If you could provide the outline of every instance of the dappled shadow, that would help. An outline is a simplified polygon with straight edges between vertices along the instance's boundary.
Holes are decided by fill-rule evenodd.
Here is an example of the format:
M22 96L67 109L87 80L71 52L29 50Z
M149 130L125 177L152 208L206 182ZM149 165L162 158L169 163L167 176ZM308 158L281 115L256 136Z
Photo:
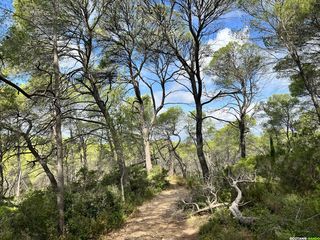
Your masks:
M177 209L176 204L178 200L184 198L188 193L187 189L180 187L164 191L153 199L139 207L136 213L130 218L122 229L113 232L101 238L103 240L135 240L139 239L144 240L154 239L161 240L196 240L197 236L198 228L191 225L194 224L188 224L185 214L180 210Z

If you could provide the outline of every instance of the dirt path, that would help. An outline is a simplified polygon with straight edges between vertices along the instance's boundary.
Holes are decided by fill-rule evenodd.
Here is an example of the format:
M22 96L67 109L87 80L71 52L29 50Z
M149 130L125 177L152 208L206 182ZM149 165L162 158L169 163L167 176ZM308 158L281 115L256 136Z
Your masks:
M102 240L148 240L152 239L161 240L197 240L197 235L199 223L198 219L195 221L186 218L185 214L176 208L176 202L180 199L187 195L188 192L185 188L179 187L172 189L166 190L162 192L153 199L139 207L137 211L127 222L123 228L117 231L113 232L102 238Z

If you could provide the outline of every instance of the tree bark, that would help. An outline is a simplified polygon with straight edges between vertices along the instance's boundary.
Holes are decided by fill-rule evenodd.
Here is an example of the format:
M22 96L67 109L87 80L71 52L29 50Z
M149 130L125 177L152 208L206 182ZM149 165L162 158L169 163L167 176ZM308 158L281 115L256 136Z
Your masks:
M21 152L20 141L20 137L18 137L17 146L17 156L18 170L17 183L16 190L16 194L15 194L18 199L20 196L21 180L22 175L21 162Z
M229 209L236 220L237 219L241 224L246 225L251 225L256 219L257 218L251 217L244 217L239 209L239 205L241 202L242 197L242 193L241 189L237 186L237 182L236 181L232 181L234 182L230 185L237 191L237 195L235 199L231 204L229 208Z
M31 140L27 134L22 134L22 136L26 142L28 148L31 153L35 158L37 162L39 162L44 171L48 178L51 184L52 188L56 191L57 191L57 182L55 177L49 168L47 164L43 158L42 158L34 147Z
M53 69L54 79L53 88L55 96L54 103L54 113L55 117L54 130L54 136L56 144L56 151L57 173L57 197L58 219L58 225L59 235L62 236L65 234L64 204L64 180L63 157L63 152L62 129L62 121L61 98L61 93L60 89L61 85L61 81L59 61L57 28L58 28L56 21L54 22L53 31L54 29L53 38ZM58 0L54 0L53 4L55 16L58 16Z
M290 53L292 58L296 64L298 68L300 77L303 79L304 85L312 101L313 105L315 109L315 112L317 116L319 124L320 124L320 105L319 100L316 95L316 91L317 91L316 87L312 84L306 75L298 53L297 50L294 49L294 46L292 49L287 43L286 46Z
M94 34L94 29L96 25L92 27L90 16L94 14L92 10L87 3L82 7L80 3L82 15L82 20L85 27L85 32L80 33L85 35L81 36L84 43L84 51L78 51L81 59L81 63L83 67L84 77L89 81L91 89L90 90L90 94L94 99L99 109L105 120L107 129L105 130L110 132L111 137L114 147L116 160L119 167L120 173L120 182L122 195L122 199L124 202L124 187L128 184L128 180L126 167L123 152L123 148L114 123L109 111L106 106L106 102L102 101L98 85L94 76L92 75L90 63L92 55L93 50Z
M205 181L209 180L209 169L206 160L204 152L204 145L202 129L203 124L202 109L201 103L198 103L196 107L196 142L197 154L200 164L202 170L202 174Z
M115 153L116 161L117 162L120 172L120 184L122 196L122 199L124 202L125 198L124 187L128 185L128 175L125 162L124 160L123 149L122 144L120 140L116 129L111 116L110 116L109 112L101 98L98 89L96 85L93 81L93 79L89 73L88 80L89 78L90 82L92 89L92 94L106 122L106 126L108 127L107 132L109 129L114 148L116 155Z
M149 135L150 137L149 129L147 127L143 126L142 131L144 148L145 160L146 170L149 174L151 172L152 168L151 153L150 146L150 142ZM144 121L143 119L142 121ZM143 124L144 126L144 123Z
M0 134L0 204L1 202L4 197L4 179L3 162L3 149L1 133Z
M181 139L180 141L179 139L178 145L177 143L175 147L170 137L170 133L167 133L167 139L169 146L170 156L173 155L171 156L177 159L175 160L177 160L182 174L185 179L187 178L186 164L183 161L180 155L178 154L177 149L180 144ZM177 136L179 136L178 134Z
M88 169L87 152L87 145L83 136L81 134L80 139L80 143L83 155L83 167L86 169Z
M246 130L245 121L242 117L241 120L239 122L239 136L240 150L240 154L241 158L246 158L246 136L245 138Z

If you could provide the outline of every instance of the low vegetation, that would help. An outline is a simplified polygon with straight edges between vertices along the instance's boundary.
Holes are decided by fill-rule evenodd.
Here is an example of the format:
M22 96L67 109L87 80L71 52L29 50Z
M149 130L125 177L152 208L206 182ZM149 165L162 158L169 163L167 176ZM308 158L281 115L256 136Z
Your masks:
M65 199L66 233L65 239L75 240L82 239L95 239L102 234L121 227L128 216L140 205L145 201L151 198L157 193L167 187L166 172L157 166L148 177L146 171L140 167L134 167L130 169L129 180L129 184L126 190L126 201L122 202L117 179L118 172L105 175L101 177L94 171L89 171L85 169L81 169L77 175L77 180L67 187ZM23 239L33 239L37 240L46 239L58 239L58 231L56 223L58 216L55 199L55 195L52 189L33 191L23 197L20 203L15 205L9 202L0 204L0 218L1 222L0 239L6 240Z

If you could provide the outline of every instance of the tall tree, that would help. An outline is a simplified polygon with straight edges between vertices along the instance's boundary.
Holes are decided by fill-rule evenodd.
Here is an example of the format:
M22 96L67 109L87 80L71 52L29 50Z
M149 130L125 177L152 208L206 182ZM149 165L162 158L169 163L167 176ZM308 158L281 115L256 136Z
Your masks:
M68 30L65 34L69 40L67 48L68 52L65 56L80 66L75 68L68 76L74 83L74 88L80 95L87 96L91 96L94 101L96 108L92 107L92 103L87 101L88 105L83 108L82 112L89 112L99 114L104 120L103 122L95 121L98 124L104 126L110 135L114 149L114 155L120 171L120 177L122 197L124 201L124 187L128 184L126 167L121 139L114 120L110 112L111 102L111 98L112 84L115 80L115 66L110 61L104 69L99 67L96 63L96 60L99 64L99 59L97 59L96 51L102 51L101 46L97 43L102 41L97 32L103 26L101 22L103 16L110 6L110 1L104 0L92 0L88 1L66 1L66 13L70 21L68 26ZM74 106L78 105L79 101L75 101ZM85 121L94 122L90 120L81 119Z
M41 95L47 99L47 103L51 105L53 109L53 133L55 138L56 148L57 186L56 190L57 198L57 204L59 215L58 224L59 228L59 232L62 236L65 230L64 223L64 187L63 164L62 127L62 107L63 77L59 66L61 59L64 43L61 35L65 21L63 15L60 11L60 4L62 3L57 0L39 1L33 1L24 0L20 1L14 1L15 10L13 14L14 18L14 23L11 27L7 40L3 44L5 51L5 58L15 67L19 67L19 70L38 80L33 82L36 87L37 95ZM26 58L25 54L25 50L30 53Z
M247 122L250 117L250 112L252 113L254 107L253 104L259 90L259 79L260 81L259 70L261 72L263 65L262 58L257 47L255 45L247 43L242 45L235 42L231 42L226 47L222 48L215 53L208 68L208 69L214 76L214 80L217 85L226 92L230 93L227 97L231 100L228 107L230 114L234 116L236 120L236 124L230 121L228 122L239 129L239 134L240 154L242 158L246 158L246 134L248 131L248 124Z
M169 94L166 90L166 86L173 76L175 72L171 69L172 57L161 54L158 50L166 46L161 42L160 35L156 35L156 29L150 20L148 12L143 9L143 0L136 0L132 1L126 0L124 1L114 1L112 7L113 11L104 18L105 39L107 44L111 43L114 50L107 55L112 57L122 67L124 67L126 73L121 74L121 77L125 79L132 87L136 99L134 104L135 110L139 113L140 127L143 140L145 162L147 172L150 172L152 168L150 138L156 121L156 117L165 104L165 99ZM148 100L143 96L147 92L151 98L152 112L148 112ZM156 90L159 94L159 101L157 101Z
M271 135L275 135L279 145L281 139L281 133L285 132L285 136L287 149L289 152L291 148L291 139L295 131L294 124L297 118L299 111L299 103L298 99L287 94L280 94L276 95L272 95L265 104L261 105L263 110L268 119L266 123L267 128L268 128Z
M150 0L145 2L152 13L155 21L158 25L159 29L165 40L166 46L171 50L166 53L175 56L180 65L183 77L187 79L187 82L183 84L193 97L196 111L194 116L196 121L196 142L197 154L201 167L204 180L209 178L209 170L206 158L204 152L204 142L202 130L204 117L203 114L203 107L210 103L220 95L219 93L209 97L204 97L203 59L205 54L206 42L208 38L214 31L214 24L219 17L225 13L231 5L232 1L226 0L176 0L168 2L164 1L159 2Z

